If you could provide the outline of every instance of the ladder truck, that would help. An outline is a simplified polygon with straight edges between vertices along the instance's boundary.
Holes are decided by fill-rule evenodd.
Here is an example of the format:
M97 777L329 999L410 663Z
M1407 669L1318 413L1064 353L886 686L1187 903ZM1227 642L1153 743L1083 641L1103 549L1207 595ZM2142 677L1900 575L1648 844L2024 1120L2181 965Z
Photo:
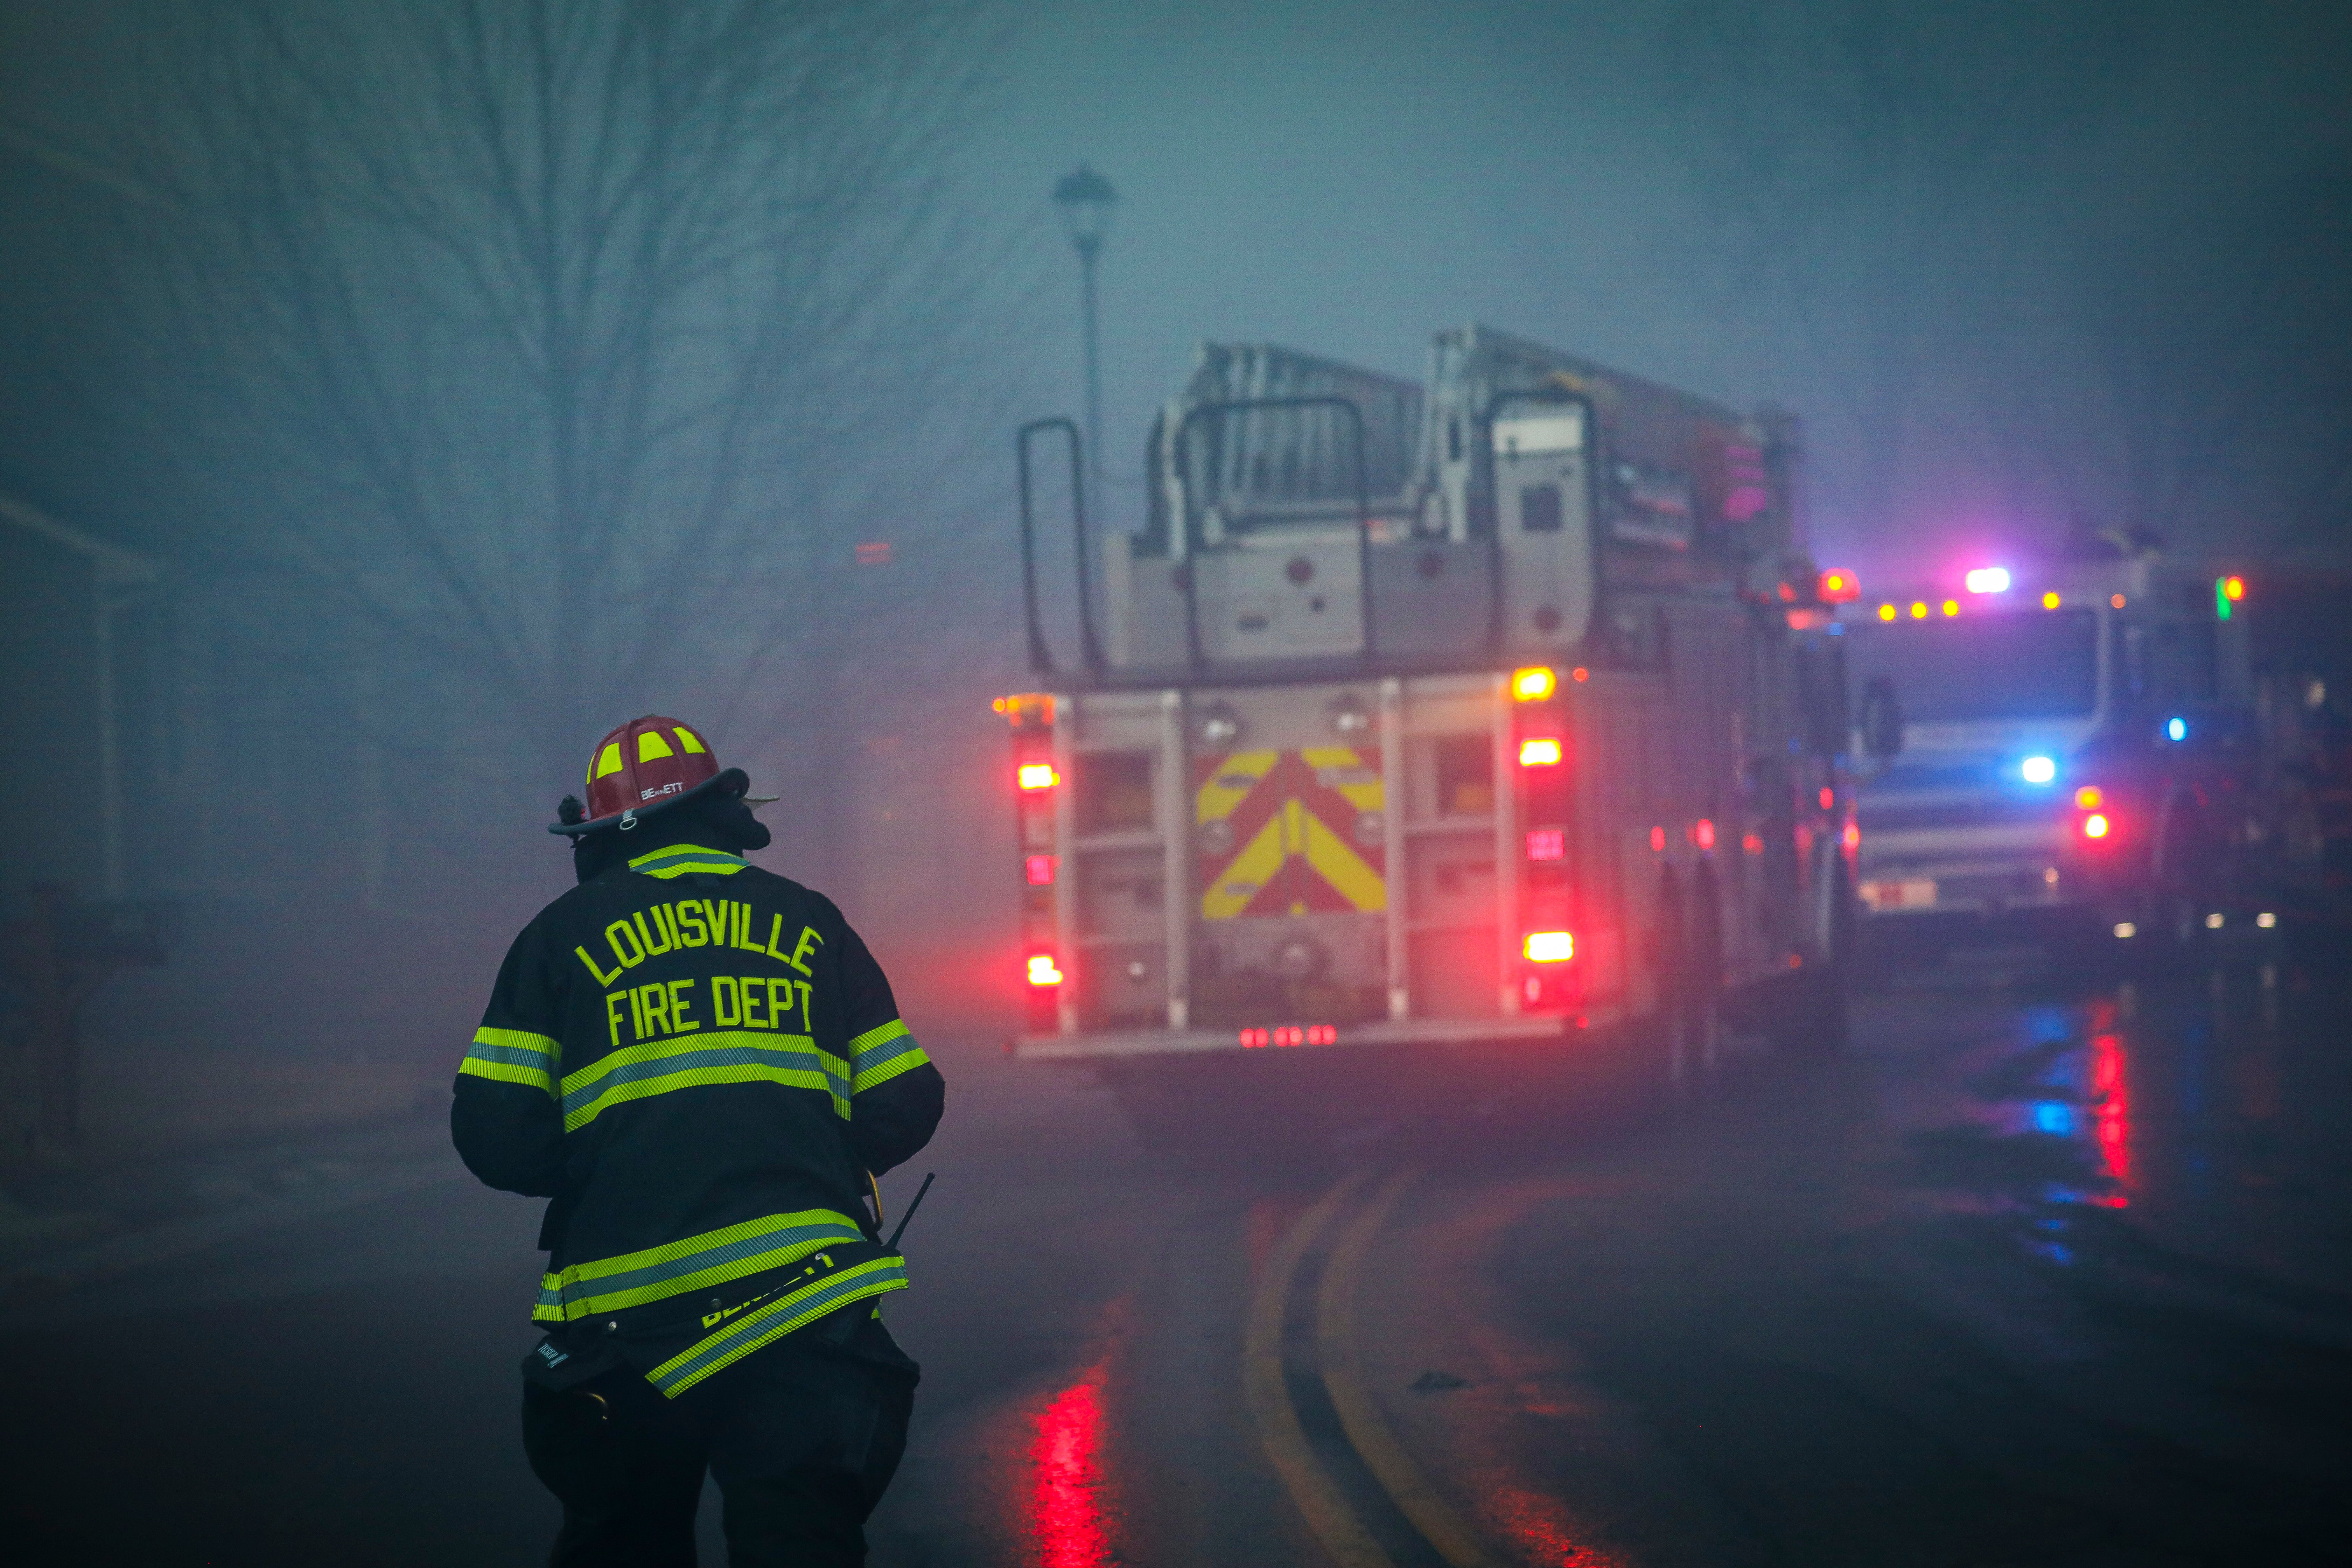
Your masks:
M1437 335L1425 386L1269 345L1208 345L1149 437L1145 527L1095 538L1076 508L1076 659L1057 661L1040 617L1033 494L1051 458L1081 497L1076 426L1039 420L1018 437L1028 646L1039 689L997 701L1011 728L1026 1018L1015 1056L1108 1063L1116 1083L1176 1071L1210 1094L1235 1058L1336 1053L1353 1065L1411 1047L1574 1057L1581 1044L1632 1036L1675 1079L1711 1065L1719 1018L1747 1018L1793 1046L1842 1038L1855 830L1840 759L1849 726L1829 604L1853 578L1811 567L1797 511L1795 420L1732 409L1475 325Z

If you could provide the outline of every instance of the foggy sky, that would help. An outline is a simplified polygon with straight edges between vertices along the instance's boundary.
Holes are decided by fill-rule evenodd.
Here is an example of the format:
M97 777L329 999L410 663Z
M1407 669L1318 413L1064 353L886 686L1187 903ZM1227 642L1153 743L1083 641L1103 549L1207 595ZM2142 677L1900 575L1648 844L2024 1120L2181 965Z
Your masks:
M1817 542L1825 554L1897 570L1908 552L1840 506L1855 445L1782 300L1726 253L1715 210L1693 181L1663 46L1664 7L1515 3L1142 4L1032 6L1010 54L996 119L972 157L973 182L1009 211L1025 205L1041 248L1062 245L1045 195L1054 176L1083 156L1115 182L1124 200L1101 266L1110 464L1131 474L1152 408L1178 387L1200 338L1265 338L1418 378L1429 333L1443 325L1478 320L1746 406L1772 398L1807 416L1813 430ZM2095 119L2053 133L2042 180L2017 190L2017 222L2082 195L2204 221L2205 205L2352 143L2345 13L2328 5L2217 7L2179 4L2130 7L2128 27L2144 53L2127 87ZM2000 514L2000 488L1966 454L1929 440L1916 458L1948 499L1916 498L1901 522L1927 551ZM2001 68L2065 79L2087 62L2008 55L1994 6L1988 51ZM1062 311L1060 355L1074 365L1075 266L1065 248L1048 297Z
M1045 194L1081 157L1110 176L1123 197L1102 267L1108 468L1132 476L1151 410L1181 384L1200 339L1267 339L1416 377L1433 330L1479 320L1746 406L1773 398L1811 423L1816 535L1822 552L1880 570L1995 521L2046 531L2056 504L2026 497L1965 440L1929 432L1904 464L1916 479L1895 519L1854 516L1858 441L1785 297L1726 233L1722 198L1692 177L1690 106L1664 41L1676 7L1413 0L1351 4L1065 0L1002 9L1005 47L985 95L987 115L963 153L961 195L993 231L1007 372L1044 413L1076 405L1076 269ZM2036 73L2063 97L2078 72L2097 109L2053 131L2014 202L2021 245L2043 243L2031 226L2082 198L2210 225L2215 205L2352 144L2342 11L2320 5L2223 8L2173 3L2116 11L2135 52L2124 84L2091 83L2103 63L2031 53L2030 7L1972 8L1992 72ZM129 46L112 6L0 5L0 99L11 119L74 136L89 130L96 91ZM0 457L19 472L42 459L20 449ZM980 454L997 496L1001 454ZM26 191L16 168L0 189Z

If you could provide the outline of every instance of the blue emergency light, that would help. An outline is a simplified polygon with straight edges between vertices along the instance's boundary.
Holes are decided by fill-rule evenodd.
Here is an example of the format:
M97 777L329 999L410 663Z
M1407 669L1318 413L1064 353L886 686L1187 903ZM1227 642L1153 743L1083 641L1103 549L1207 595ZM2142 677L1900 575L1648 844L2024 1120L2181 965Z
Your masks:
M2053 758L2044 755L2027 756L2021 764L2021 775L2026 783L2033 784L2047 784L2054 781L2057 767Z
M2185 742L2188 732L2188 724L2184 718L2176 716L2168 721L2165 727L2166 735L2171 741L2177 742Z

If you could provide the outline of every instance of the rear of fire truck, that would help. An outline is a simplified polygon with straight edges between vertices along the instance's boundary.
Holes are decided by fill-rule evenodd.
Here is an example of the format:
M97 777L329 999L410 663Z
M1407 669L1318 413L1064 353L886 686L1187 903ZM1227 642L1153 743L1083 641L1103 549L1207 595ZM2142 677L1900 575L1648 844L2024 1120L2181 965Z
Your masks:
M1926 946L1996 929L2066 942L2184 942L2240 925L2273 926L2280 869L2277 798L2251 701L2243 581L2138 552L2028 568L1980 565L1951 580L1845 606L1841 631L1858 701L1860 890L1874 945Z
M1786 430L1484 328L1441 333L1426 387L1276 348L1210 345L1150 437L1147 526L1093 543L1079 520L1081 659L1057 667L1030 597L1031 655L1049 686L998 703L1012 724L1028 1023L1013 1047L1022 1058L1168 1061L1236 1053L1482 1045L1558 1051L1620 1025L1662 1023L1675 1064L1706 1049L1722 1006L1786 992L1774 1016L1833 1037L1843 1016L1831 967L1847 927L1842 686L1792 524ZM1076 437L1063 421L1023 432L1024 561L1035 559L1027 500L1034 455Z

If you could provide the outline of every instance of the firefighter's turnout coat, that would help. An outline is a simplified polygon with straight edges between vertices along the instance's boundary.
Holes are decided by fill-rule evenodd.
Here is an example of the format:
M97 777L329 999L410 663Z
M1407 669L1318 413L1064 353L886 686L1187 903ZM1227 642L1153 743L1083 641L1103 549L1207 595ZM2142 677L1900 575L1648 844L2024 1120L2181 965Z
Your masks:
M551 1255L532 1318L559 1337L590 1328L671 1397L830 1311L907 1285L902 1258L882 1247L865 1215L865 1172L885 1173L924 1146L942 1112L943 1081L900 1019L884 973L835 906L818 893L729 854L688 845L665 847L604 871L551 903L515 940L456 1082L452 1135L467 1166L491 1186L551 1199L540 1243Z

